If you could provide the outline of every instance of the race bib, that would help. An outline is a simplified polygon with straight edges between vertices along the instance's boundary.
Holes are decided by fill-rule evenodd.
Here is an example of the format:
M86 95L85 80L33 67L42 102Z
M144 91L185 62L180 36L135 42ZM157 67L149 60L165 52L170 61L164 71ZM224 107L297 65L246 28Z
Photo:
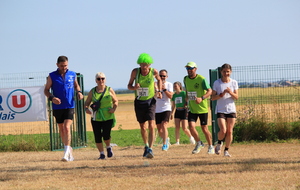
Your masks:
M175 104L180 104L184 101L182 101L182 97L176 97L175 100Z
M148 96L149 92L149 89L147 88L138 88L137 91L137 96L140 97L144 96Z
M188 98L189 102L191 100L196 100L197 94L197 92L188 92Z

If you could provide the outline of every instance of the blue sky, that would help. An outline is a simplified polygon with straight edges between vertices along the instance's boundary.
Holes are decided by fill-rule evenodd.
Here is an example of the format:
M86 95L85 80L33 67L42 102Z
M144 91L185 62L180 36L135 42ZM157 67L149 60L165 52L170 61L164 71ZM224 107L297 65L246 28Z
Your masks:
M226 62L234 66L290 64L300 63L300 0L188 0L184 1L174 0L156 0L148 1L140 0L114 1L88 0L84 1L70 0L51 0L46 1L36 0L0 0L0 47L1 65L0 74L11 73L51 71L56 69L56 60L59 55L65 55L69 57L69 69L84 74L85 90L88 90L95 85L94 77L97 72L105 72L107 79L107 84L115 89L126 88L132 68L139 66L135 63L139 54L145 52L150 54L154 60L153 68L169 70L169 82L181 81L186 74L184 66L189 60L198 63L198 73L206 77L209 77L209 69L214 69Z

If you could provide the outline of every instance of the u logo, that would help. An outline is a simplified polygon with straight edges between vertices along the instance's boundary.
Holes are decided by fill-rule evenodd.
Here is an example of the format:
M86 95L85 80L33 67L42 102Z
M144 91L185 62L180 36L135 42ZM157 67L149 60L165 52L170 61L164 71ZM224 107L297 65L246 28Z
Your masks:
M25 106L26 104L26 96L24 95L20 95L19 98L19 103L18 101L18 97L15 95L13 95L12 98L12 103L13 107L17 108L21 108Z
M25 112L31 107L32 101L30 94L26 91L22 89L16 89L9 94L7 98L7 105L9 109L13 112L18 113L23 113Z

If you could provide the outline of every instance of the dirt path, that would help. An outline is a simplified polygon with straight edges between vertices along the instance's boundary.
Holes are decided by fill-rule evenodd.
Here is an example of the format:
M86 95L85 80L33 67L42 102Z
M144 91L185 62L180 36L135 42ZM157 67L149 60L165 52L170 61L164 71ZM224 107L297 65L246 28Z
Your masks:
M168 152L161 151L161 147L154 147L155 159L142 159L143 147L114 147L115 158L104 160L97 160L98 154L96 149L90 149L86 148L74 150L75 161L71 162L62 162L58 160L62 157L63 152L10 152L0 153L0 189L211 189L300 189L300 155L299 151L300 143L296 142L293 143L273 143L269 144L233 145L229 152L234 156L228 159L222 156L206 154L207 148L204 148L198 155L191 155L193 145L189 145L171 146Z

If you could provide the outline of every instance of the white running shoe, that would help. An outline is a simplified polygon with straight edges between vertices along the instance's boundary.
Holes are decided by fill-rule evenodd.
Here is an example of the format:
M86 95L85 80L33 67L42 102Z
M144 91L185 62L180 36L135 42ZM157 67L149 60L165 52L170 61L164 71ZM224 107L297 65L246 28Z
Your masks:
M74 159L73 154L72 156L73 151L72 147L70 147L69 152L69 156L68 161L74 161Z
M202 147L202 146L201 142L198 142L195 147L193 151L192 150L192 154L196 154L199 153Z
M196 143L194 137L192 135L190 138L190 144L195 144Z
M69 154L70 156L69 151L67 151L64 153L64 157L60 160L65 162L69 161Z
M208 152L206 153L210 154L214 154L215 153L213 145L209 145L208 150Z
M172 145L180 145L180 143L178 142L175 143L175 144Z
M217 144L215 148L215 154L219 155L221 151L221 148L223 144L223 142L220 143L222 144Z
M224 156L227 157L231 157L231 156L228 151L224 151Z

